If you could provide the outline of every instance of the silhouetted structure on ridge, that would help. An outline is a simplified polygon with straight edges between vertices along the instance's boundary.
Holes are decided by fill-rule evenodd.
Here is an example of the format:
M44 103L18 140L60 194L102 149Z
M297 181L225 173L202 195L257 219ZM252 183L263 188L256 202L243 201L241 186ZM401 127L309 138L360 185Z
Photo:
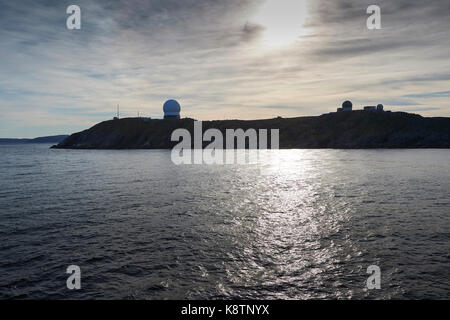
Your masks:
M163 107L164 115L164 119L180 119L180 115L181 107L179 103L175 100L169 100L165 102Z
M351 101L347 100L342 105L342 107L337 109L337 112L348 112L353 111L353 105ZM374 111L380 112L384 112L384 106L381 104L376 105L378 106L366 106L362 109L365 111L375 112ZM391 111L386 111L389 112Z

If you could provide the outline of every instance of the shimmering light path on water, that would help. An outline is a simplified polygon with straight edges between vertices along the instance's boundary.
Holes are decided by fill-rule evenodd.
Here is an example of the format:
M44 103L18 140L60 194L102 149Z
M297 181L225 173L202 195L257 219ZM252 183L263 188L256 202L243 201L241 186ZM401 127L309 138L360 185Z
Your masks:
M272 173L262 174L252 166L174 166L170 160L170 151L94 151L50 150L48 145L0 145L0 298L62 298L85 299L91 298L188 299L200 298L285 299L334 298L450 298L450 150L291 150L275 151L283 162ZM74 263L82 269L82 290L70 292L66 287L66 268ZM367 267L374 264L380 266L382 273L382 289L377 291L366 290Z

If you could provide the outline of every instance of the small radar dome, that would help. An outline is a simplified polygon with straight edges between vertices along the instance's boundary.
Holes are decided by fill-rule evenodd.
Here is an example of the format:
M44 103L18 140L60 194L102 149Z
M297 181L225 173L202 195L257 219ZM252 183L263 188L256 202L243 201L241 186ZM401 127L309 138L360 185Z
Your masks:
M342 104L342 108L346 109L351 108L352 108L353 104L352 106L352 102L347 100L348 101L346 101Z

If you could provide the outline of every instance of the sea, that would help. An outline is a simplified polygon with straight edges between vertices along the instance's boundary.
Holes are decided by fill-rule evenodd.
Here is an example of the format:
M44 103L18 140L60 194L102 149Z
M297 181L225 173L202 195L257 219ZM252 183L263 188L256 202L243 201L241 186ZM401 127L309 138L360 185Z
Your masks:
M0 299L260 299L450 299L450 150L272 150L277 159L275 170L264 170L252 164L228 165L174 165L170 150L54 150L47 144L0 145ZM68 283L72 274L67 272L70 266L78 266L80 289L71 289ZM271 168L274 162L268 159L263 168Z

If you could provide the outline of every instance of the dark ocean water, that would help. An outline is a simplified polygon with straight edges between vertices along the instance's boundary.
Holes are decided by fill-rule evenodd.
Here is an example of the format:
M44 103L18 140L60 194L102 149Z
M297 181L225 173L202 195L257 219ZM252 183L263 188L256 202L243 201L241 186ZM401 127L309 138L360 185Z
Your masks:
M41 299L197 299L235 298L246 299L309 299L450 298L450 150L295 150L275 151L283 162L273 174L262 174L251 166L176 166L171 163L169 151L94 151L50 150L48 145L2 145L0 149L0 298ZM74 264L81 267L81 290L71 291L66 288L66 267ZM366 289L367 269L371 264L381 267L382 289L373 291Z

